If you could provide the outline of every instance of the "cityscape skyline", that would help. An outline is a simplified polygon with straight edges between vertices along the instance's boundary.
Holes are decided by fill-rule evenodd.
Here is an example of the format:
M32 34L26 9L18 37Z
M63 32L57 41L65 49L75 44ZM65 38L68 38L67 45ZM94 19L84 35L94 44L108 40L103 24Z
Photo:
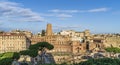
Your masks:
M93 33L120 33L119 28L120 24L119 20L120 22L119 15L120 17L119 3L120 1L116 0L117 1L109 0L105 0L107 1L102 0L98 1L100 0L70 0L72 1L66 0L42 0L38 1L30 0L31 1L23 0L19 0L21 1L15 0L0 0L0 30L6 31L15 30L13 29L28 30L34 32L34 33L41 32L42 29L45 29L46 24L49 23L53 24L53 28L54 32L64 30L71 30L82 31L86 29L88 29Z

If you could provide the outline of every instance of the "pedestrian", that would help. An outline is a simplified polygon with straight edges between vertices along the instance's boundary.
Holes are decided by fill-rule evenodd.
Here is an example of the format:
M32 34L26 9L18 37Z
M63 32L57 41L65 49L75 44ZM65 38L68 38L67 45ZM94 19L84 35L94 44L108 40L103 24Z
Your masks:
M33 65L34 63L34 58L31 57L31 64Z
M38 65L37 58L35 58L34 61L34 65Z
M13 63L12 61L12 65L20 65L20 64L17 59L14 59Z

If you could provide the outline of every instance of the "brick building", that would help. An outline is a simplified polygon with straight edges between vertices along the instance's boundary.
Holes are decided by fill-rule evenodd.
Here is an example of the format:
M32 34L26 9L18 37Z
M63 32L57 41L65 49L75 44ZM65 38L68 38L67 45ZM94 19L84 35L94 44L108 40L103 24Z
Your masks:
M24 35L26 34L17 33L19 34L15 33L0 33L0 53L9 52L18 52L22 50L27 50L25 49L29 48L30 42L26 36Z
M99 51L103 46L103 44L102 39L94 39L91 35L89 30L86 30L82 32L66 31L60 33L62 34L56 35L55 36L52 30L52 24L47 24L45 36L38 35L34 35L30 32L26 31L22 31L18 30L12 31L9 33L1 33L0 36L0 53L9 52L18 52L22 50L26 50L29 46L31 42L31 44L36 44L38 42L48 42L52 44L53 46L54 44L54 49L52 50L47 50L47 52L52 54L54 58L55 62L61 62L66 59L71 58L72 58L73 55L86 53L87 51ZM96 49L97 47L97 50Z
M34 35L31 37L31 44L34 44L38 42L42 42L45 41L50 43L55 46L54 47L54 48L53 50L49 50L46 52L50 53L48 52L52 53L55 60L55 62L62 62L62 61L71 57L74 55L79 54L86 53L88 50L91 51L95 49L95 48L99 48L100 51L100 47L103 45L102 42L98 42L100 43L98 45L96 41L95 43L95 39L94 41L90 34L90 31L88 30L83 31L85 32L78 32L80 33L72 31L63 32L62 31L60 35L54 35L52 30L52 26L51 24L47 24L46 33L46 35L41 37L42 36L38 36ZM95 51L99 51L97 50L95 50ZM101 40L100 38L99 40Z

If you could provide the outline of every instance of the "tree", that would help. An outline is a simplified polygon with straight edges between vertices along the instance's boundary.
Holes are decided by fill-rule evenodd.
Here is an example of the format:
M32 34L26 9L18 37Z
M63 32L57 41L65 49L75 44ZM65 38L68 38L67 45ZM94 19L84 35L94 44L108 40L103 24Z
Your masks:
M19 53L15 52L9 52L1 54L0 55L0 65L11 65L12 62L14 58L19 59L20 56Z
M18 59L20 58L20 54L18 52L14 52L13 57L11 58L15 59L13 58Z
M41 60L42 62L40 63L44 63L45 56L46 50L46 49L51 50L55 47L51 44L47 42L38 42L38 43L31 45L30 46L28 50L20 51L20 54L23 55L28 55L32 57L36 57L38 55L38 51L41 51L41 55L40 53L41 57L39 57L43 60Z
M53 45L47 42L38 42L38 43L31 45L30 46L28 50L20 51L20 54L23 55L28 55L32 57L36 57L38 55L38 51L40 51L44 52L45 50L46 49L51 50L55 47Z
M108 52L120 53L120 48L114 47L109 47L104 49Z
M35 49L31 50L28 50L20 51L20 54L23 55L28 55L32 57L36 57L38 54L38 50L33 50Z
M20 54L23 55L28 55L32 57L36 57L38 54L38 52L39 50L43 52L44 50L45 52L45 48L50 50L54 48L54 46L47 42L38 42L38 43L31 45L30 46L28 50L26 50L20 51Z
M38 42L38 43L30 46L29 49L32 50L34 49L35 50L45 51L45 49L51 50L55 47L53 45L47 42Z
M45 36L45 32L46 34L45 30L42 30L42 32L41 36Z
M40 53L41 57L40 56L41 59L41 63L44 64L45 62L45 57L46 49L51 50L55 47L51 44L47 42L38 42L38 43L30 46L29 49L30 50L36 50L41 51L41 55Z
M0 60L0 65L11 65L13 60L14 59L9 58L5 58Z

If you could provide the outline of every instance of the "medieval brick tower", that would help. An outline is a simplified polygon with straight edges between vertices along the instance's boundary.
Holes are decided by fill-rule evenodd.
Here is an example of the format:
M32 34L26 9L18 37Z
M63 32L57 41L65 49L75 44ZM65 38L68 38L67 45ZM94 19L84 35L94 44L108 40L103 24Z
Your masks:
M52 35L52 24L47 24L46 33L47 37L48 36Z

